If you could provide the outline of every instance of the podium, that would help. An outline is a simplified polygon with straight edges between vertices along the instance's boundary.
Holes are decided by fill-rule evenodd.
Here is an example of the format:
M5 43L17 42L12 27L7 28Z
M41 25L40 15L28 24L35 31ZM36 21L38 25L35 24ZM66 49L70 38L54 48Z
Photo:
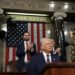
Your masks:
M25 72L0 72L0 75L27 75L27 73Z
M43 70L40 75L75 75L75 63L52 63L47 65L46 65L44 69Z
M40 75L75 75L75 63L50 63L52 64L47 64L42 71ZM0 75L27 75L27 72L0 72Z

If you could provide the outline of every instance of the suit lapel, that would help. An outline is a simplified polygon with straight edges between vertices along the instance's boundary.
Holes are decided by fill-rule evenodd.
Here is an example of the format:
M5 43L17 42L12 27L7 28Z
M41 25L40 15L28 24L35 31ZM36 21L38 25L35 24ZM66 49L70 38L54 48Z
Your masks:
M23 50L25 50L25 45L23 40L22 44L23 46Z
M43 53L41 53L41 57L40 57L43 62L43 63L47 64L46 63Z

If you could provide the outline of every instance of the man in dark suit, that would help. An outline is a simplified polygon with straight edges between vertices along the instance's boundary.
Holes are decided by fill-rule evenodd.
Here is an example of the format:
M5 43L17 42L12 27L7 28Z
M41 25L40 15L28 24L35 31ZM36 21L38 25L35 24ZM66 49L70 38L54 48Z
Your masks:
M36 54L36 45L35 44L30 42L30 33L28 32L24 32L23 37L23 41L19 44L17 46L16 56L18 57L17 68L19 71L24 71L26 69L27 63L28 65L30 61L32 56Z
M51 53L54 45L52 43L52 39L44 38L43 38L41 42L41 48L42 52L40 54L33 56L33 57L29 65L28 66L28 75L39 75L42 70L43 70L47 63L48 64L54 62L59 62L60 60L60 59L59 55Z

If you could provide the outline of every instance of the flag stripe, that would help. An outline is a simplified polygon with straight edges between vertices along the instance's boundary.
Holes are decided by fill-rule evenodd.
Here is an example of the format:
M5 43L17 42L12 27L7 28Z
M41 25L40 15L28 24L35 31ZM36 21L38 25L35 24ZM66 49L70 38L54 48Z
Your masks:
M40 28L40 42L42 37L43 37L43 33L42 28L43 24L41 23L39 24Z
M16 48L13 48L13 61L15 61L16 57L15 59L16 53Z
M37 28L37 23L34 23L34 39L35 37L34 41L36 44L37 40L37 30L36 32Z
M9 61L12 61L13 59L13 50L12 49L14 48L10 47L9 48Z
M34 23L34 42L36 45L36 49L38 53L37 44L37 23Z
M5 63L8 64L9 60L9 48L6 48L6 53L5 58L6 56Z
M34 25L35 24L31 23L31 42L34 42Z
M39 53L40 47L40 34L39 27L39 23L37 23L37 48Z
M30 32L30 35L31 36L31 27L31 23L28 23L28 32ZM31 37L30 36L30 42L31 41Z
M43 37L46 37L46 26L44 22L43 24L43 28L42 26L43 30L42 29L43 32Z

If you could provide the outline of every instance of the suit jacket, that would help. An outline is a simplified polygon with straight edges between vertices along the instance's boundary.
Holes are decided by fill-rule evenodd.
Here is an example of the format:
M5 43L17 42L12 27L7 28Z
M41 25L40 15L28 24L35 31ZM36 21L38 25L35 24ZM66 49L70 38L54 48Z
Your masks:
M28 75L39 75L42 70L43 70L46 65L46 62L44 57L42 53L39 54L34 56L33 57L30 64L28 66ZM59 62L60 61L60 57L59 56L55 54L51 54L52 63L53 62Z
M18 61L16 65L17 65L17 69L20 70L22 70L24 66L25 67L26 67L26 63L24 61L25 56L25 52L24 41L21 42L21 43L17 45L16 57L17 56L18 57ZM37 45L33 44L33 51L30 50L29 52L31 56L31 57L36 54L36 46Z

